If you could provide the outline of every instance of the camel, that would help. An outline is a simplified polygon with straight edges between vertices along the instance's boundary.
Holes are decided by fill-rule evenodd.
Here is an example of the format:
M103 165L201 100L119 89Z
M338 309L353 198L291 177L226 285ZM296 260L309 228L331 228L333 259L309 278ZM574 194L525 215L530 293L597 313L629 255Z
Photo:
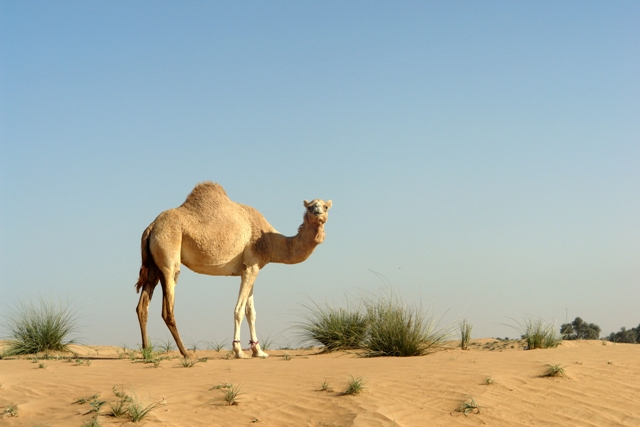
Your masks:
M239 293L234 312L234 328L233 351L236 358L247 358L241 347L240 334L243 317L246 313L250 334L250 348L253 357L269 357L261 350L255 327L256 314L253 298L253 286L260 269L269 263L297 264L306 260L325 237L324 228L332 202L316 199L310 201L304 200L305 213L297 234L292 237L286 237L276 231L256 209L231 201L221 185L208 181L197 184L181 206L162 212L143 232L141 242L142 266L135 286L140 298L136 309L142 336L142 348L148 348L149 344L146 331L149 304L156 286L160 281L163 293L162 316L184 358L190 357L179 335L174 314L174 291L182 264L197 273L215 276L241 276L241 281Z

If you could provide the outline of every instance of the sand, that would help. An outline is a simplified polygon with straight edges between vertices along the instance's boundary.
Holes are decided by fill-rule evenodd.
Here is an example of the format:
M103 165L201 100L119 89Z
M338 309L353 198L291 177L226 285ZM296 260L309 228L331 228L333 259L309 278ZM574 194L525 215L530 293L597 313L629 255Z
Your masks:
M107 426L372 426L640 426L640 345L583 341L565 342L555 349L524 351L519 341L474 340L470 351L450 348L422 357L400 358L365 358L352 351L318 355L317 350L272 350L270 359L226 360L227 351L197 351L196 355L209 360L184 368L179 357L162 361L158 367L118 356L122 349L116 347L74 346L74 351L83 359L35 360L26 357L0 360L0 413L10 406L17 407L17 416L0 415L0 426L80 426L94 417L89 404L73 404L76 399L99 394L99 399L115 403L114 385L146 404L159 403L140 423L134 423L125 418L108 417L109 403L101 407L100 424ZM237 405L229 406L223 399L223 390L212 388L227 383L241 387ZM352 378L362 378L364 389L359 395L341 395ZM479 407L479 413L464 414L455 410L471 397ZM550 364L563 366L567 377L542 377ZM327 383L332 391L320 390Z

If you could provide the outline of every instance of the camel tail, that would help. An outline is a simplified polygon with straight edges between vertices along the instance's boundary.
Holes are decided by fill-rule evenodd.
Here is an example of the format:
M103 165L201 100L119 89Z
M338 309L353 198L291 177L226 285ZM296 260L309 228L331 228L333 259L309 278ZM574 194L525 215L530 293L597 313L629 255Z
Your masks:
M142 233L141 244L141 255L142 261L138 280L135 285L137 294L147 282L153 286L157 285L161 273L154 260L149 247L149 239L153 226L152 224Z

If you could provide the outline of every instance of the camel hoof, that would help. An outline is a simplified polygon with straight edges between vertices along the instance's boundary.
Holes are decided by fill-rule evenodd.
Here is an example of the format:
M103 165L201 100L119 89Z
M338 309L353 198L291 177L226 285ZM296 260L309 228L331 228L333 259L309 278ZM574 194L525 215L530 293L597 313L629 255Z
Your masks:
M242 351L239 352L235 353L235 358L238 359L246 359L251 358Z
M265 359L269 357L270 356L266 353L262 351L260 351L252 354L252 357L257 358L261 358Z

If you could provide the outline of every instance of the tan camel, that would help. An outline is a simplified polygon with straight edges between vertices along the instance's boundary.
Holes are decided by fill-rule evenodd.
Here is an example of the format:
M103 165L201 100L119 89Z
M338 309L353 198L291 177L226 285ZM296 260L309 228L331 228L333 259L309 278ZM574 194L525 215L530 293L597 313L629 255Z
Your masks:
M182 264L197 273L218 276L241 276L240 290L234 313L235 322L233 348L236 358L247 358L241 349L240 338L241 322L246 312L250 333L250 346L253 357L269 357L261 350L255 328L256 315L253 298L253 286L260 269L270 262L290 264L300 263L308 258L318 244L322 243L325 236L324 227L332 202L315 199L310 202L304 201L306 211L296 236L286 237L277 232L258 211L251 207L231 201L220 184L209 182L198 183L180 207L162 212L143 233L141 241L142 264L136 287L137 293L142 290L136 312L140 323L143 349L149 346L146 330L149 304L156 285L160 281L163 292L162 316L183 357L189 356L178 333L174 313L174 290Z

